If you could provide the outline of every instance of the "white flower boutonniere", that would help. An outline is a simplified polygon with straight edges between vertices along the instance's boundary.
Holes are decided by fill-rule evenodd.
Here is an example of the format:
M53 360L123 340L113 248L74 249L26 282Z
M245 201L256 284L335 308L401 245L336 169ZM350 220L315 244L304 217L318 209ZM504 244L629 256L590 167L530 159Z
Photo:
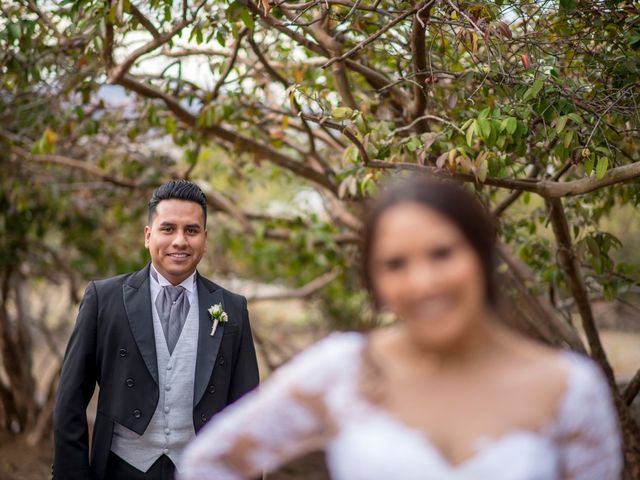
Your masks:
M219 323L224 323L228 321L228 315L223 309L221 304L216 304L209 307L208 312L210 314L212 322L212 328L210 336L213 336Z

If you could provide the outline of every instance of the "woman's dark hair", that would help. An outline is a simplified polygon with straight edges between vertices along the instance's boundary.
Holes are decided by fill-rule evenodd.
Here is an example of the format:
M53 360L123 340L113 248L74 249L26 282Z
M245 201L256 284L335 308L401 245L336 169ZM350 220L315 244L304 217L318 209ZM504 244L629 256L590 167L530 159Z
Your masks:
M362 239L362 271L364 283L377 305L376 295L371 276L371 255L378 223L382 215L391 208L400 204L413 203L435 210L457 226L476 253L481 263L486 283L486 298L489 305L497 308L498 300L495 283L495 225L493 219L474 195L458 185L451 182L419 176L414 178L397 180L388 185L370 204L365 220Z
M186 180L181 179L170 181L160 186L154 191L148 205L148 222L151 224L158 204L162 201L173 199L189 201L196 203L201 206L205 225L207 218L207 208L206 197L198 185Z

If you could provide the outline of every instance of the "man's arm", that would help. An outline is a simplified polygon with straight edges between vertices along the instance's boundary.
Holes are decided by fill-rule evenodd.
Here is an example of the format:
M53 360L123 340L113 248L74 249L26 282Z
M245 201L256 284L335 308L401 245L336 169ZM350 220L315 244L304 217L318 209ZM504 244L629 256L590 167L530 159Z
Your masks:
M240 344L234 364L234 368L231 379L229 395L229 403L233 402L258 385L259 381L259 375L255 349L250 326L246 298L243 297L243 317L240 332Z
M90 478L88 432L86 409L95 389L96 379L96 349L98 302L95 284L91 282L87 287L81 304L74 329L69 341L64 358L54 411L54 455L53 476L54 480L85 480Z

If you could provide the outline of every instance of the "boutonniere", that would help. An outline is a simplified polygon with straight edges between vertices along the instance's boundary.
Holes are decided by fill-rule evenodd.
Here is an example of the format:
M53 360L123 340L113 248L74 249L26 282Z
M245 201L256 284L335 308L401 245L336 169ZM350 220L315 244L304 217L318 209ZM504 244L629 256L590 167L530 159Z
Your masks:
M210 314L212 322L212 328L210 336L213 336L219 323L224 323L228 321L228 315L223 309L221 304L217 304L209 307L208 312Z

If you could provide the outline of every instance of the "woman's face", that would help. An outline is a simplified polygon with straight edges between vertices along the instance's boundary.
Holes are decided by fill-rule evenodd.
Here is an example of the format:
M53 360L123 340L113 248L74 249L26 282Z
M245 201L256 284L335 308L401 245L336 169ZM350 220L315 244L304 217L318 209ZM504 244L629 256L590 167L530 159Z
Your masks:
M369 267L374 290L381 306L392 311L404 322L414 340L428 347L441 348L453 344L464 336L486 313L486 283L479 258L458 227L437 211L416 203L403 203L389 208L380 217L373 233L371 259Z

